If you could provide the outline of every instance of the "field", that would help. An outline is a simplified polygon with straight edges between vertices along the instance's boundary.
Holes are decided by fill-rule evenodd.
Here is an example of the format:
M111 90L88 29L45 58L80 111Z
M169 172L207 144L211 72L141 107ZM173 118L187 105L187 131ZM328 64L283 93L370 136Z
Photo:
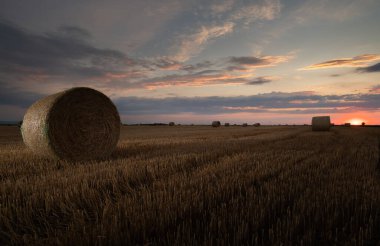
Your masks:
M213 128L209 126L129 126L123 127L118 148L108 160L80 163L47 160L35 156L24 147L18 127L0 127L0 245L14 244L113 245L292 245L320 245L331 244L367 245L378 244L380 240L380 127L335 127L329 132L312 132L309 126L247 127L236 126Z

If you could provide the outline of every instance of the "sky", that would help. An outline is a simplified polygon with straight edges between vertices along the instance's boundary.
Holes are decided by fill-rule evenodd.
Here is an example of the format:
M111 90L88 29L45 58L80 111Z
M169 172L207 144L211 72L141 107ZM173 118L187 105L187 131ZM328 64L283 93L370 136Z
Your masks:
M207 124L214 120L233 123L292 124L310 124L312 116L330 115L333 123L340 124L356 120L380 125L380 0L233 0L111 0L107 1L91 0L0 0L0 121L21 120L28 107L39 98L73 87L82 86L94 88L109 96L115 104L124 123L147 123L172 121L184 124Z

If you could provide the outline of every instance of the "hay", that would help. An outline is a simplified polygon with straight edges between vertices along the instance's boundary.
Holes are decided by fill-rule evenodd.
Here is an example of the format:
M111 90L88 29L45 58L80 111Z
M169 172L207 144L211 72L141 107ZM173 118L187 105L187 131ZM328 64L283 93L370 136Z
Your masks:
M175 123L173 122L169 122L169 126L175 126Z
M312 118L312 130L315 131L329 131L331 125L330 120L330 116L317 116Z
M225 125L224 123L225 127L229 127L230 125L230 123L225 123Z
M121 124L119 115L115 106L109 98L100 92L93 89L82 87L78 87L45 97L34 103L27 111L24 117L21 129L23 139L25 144L35 153L39 155L56 159L79 160L85 160L107 157L115 148L119 138Z
M345 123L344 126L349 127L351 126L351 123Z
M249 125L247 123L243 123L242 125L243 127L247 127Z
M260 123L256 123L252 126L258 127L262 125Z
M213 121L212 123L212 127L220 127L221 126L221 122L219 121Z

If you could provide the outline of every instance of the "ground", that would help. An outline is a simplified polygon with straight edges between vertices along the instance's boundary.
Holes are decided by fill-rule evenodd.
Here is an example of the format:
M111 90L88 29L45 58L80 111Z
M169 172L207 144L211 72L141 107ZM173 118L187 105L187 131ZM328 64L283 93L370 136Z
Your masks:
M380 127L335 127L329 132L312 132L310 126L247 127L235 126L214 128L207 126L123 126L117 150L106 160L74 163L44 159L32 154L24 145L18 128L2 126L0 130L0 245L13 244L115 245L119 244L136 245L224 245L228 244L243 245L345 244L360 245L377 244L380 239L380 171L379 154Z

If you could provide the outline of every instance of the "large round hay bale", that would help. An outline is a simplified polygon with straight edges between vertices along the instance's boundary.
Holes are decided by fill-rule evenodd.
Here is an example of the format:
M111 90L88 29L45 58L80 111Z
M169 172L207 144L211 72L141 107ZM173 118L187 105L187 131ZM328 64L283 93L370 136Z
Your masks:
M221 122L219 121L213 121L212 123L212 127L220 127L221 126Z
M24 116L23 123L21 129L23 139L25 144L35 153L42 156L58 159L77 160L84 160L102 158L108 156L115 148L119 138L121 121L117 109L110 99L99 91L90 88L78 87L45 97L32 104Z
M318 116L316 117L312 117L312 130L315 131L329 131L331 125L330 121L330 117L328 116Z

